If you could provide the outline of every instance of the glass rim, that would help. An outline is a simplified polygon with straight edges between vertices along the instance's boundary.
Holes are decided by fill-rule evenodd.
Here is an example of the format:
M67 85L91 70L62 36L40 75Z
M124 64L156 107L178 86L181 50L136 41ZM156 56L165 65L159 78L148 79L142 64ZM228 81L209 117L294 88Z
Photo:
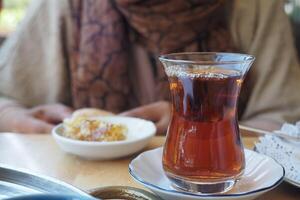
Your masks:
M255 59L255 57L251 55L247 54L239 53L219 52L185 52L181 53L176 53L164 54L159 56L158 59L163 62L173 62L186 64L190 64L209 65L213 65L232 64L237 64L253 62ZM177 59L173 57L177 56L181 56L182 55L191 55L208 56L212 55L229 56L237 56L242 57L245 59L243 60L231 60L225 61L207 60L201 60L195 59L197 60L181 59Z

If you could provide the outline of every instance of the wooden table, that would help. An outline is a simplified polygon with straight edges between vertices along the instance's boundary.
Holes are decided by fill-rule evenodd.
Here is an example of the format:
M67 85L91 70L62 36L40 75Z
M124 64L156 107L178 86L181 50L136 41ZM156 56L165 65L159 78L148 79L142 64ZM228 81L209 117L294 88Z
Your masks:
M57 178L84 190L87 190L103 186L122 185L138 187L143 188L143 187L135 182L130 176L128 172L128 165L130 161L135 156L112 161L92 161L86 160L67 154L60 150L58 146L54 141L51 135L31 134L26 135L10 133L0 133L0 163L6 164L15 167L28 169L34 172ZM279 187L258 198L262 200L295 200L300 198L300 189L283 182ZM163 143L165 138L161 136L153 138L147 148L150 149L161 146ZM246 136L243 137L244 146L247 148L252 148L257 138Z

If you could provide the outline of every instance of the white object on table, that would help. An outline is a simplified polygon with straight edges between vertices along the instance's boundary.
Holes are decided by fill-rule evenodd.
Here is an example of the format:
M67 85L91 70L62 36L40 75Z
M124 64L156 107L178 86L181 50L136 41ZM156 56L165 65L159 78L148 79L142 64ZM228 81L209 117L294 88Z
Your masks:
M248 200L254 199L266 192L271 190L280 184L284 176L284 171L283 167L270 157L245 149L246 167L244 173L239 181L235 185L233 189L224 194L216 194L204 195L185 192L176 190L172 187L170 182L164 173L162 166L162 148L159 148L142 153L130 163L129 168L130 173L135 180L166 200L202 200L206 199L213 200L227 200L231 199Z
M271 157L284 166L286 173L285 177L285 181L286 181L300 188L300 143L298 142L290 142L292 141L282 139L275 136L271 136L267 135L269 136L260 137L259 141L255 146L255 150L260 153L264 154Z
M128 129L127 135L125 140L121 141L103 142L105 141L84 141L72 139L62 136L63 126L62 124L58 125L52 130L52 134L55 140L63 151L72 154L88 159L95 160L102 160L113 159L122 157L130 155L143 149L148 143L155 134L156 132L156 127L153 122L137 118L130 117L112 116L108 116L104 117L96 117L103 121L115 124L120 124L125 125Z

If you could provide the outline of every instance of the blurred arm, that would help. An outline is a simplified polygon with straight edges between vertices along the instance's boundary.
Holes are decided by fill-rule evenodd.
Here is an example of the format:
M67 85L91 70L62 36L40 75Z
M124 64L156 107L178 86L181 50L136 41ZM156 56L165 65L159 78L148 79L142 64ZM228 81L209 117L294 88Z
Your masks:
M65 102L68 97L66 93L68 85L67 69L65 61L66 49L66 45L67 41L64 41L65 29L62 28L67 19L65 16L67 11L67 1L62 1L56 0L52 1L42 0L34 0L29 8L25 17L15 32L11 34L9 38L5 41L0 50L0 96L5 98L5 103L9 99L13 99L22 104L28 106L32 106L44 103L51 103L59 101Z
M31 108L41 104L52 104L58 102L68 103L69 91L66 61L68 45L67 34L68 16L70 17L68 10L68 0L33 0L27 11L27 13L15 32L10 35L1 47L0 52L0 78L1 82L0 87L0 131L22 131L22 126L27 124L20 122L29 119L29 115L36 117L27 107ZM31 119L36 125L41 125ZM35 129L27 129L29 131Z
M283 10L283 1L256 0L252 1L244 1L236 0L231 19L231 29L234 41L239 50L246 53L254 55L256 58L254 65L248 74L251 85L245 93L250 93L247 104L242 116L242 123L266 129L277 129L284 121L293 122L300 120L300 69L293 40L291 28L288 18Z

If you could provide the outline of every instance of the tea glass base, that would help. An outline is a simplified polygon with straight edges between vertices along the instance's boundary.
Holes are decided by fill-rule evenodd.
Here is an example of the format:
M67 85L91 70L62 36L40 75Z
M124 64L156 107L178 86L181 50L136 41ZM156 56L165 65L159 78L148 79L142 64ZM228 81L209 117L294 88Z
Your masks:
M181 177L174 176L167 173L166 175L171 182L173 187L177 190L185 191L187 192L201 194L219 194L224 193L232 189L235 184L237 180L235 179L231 179L222 181L208 182L198 182L198 181L182 179Z

